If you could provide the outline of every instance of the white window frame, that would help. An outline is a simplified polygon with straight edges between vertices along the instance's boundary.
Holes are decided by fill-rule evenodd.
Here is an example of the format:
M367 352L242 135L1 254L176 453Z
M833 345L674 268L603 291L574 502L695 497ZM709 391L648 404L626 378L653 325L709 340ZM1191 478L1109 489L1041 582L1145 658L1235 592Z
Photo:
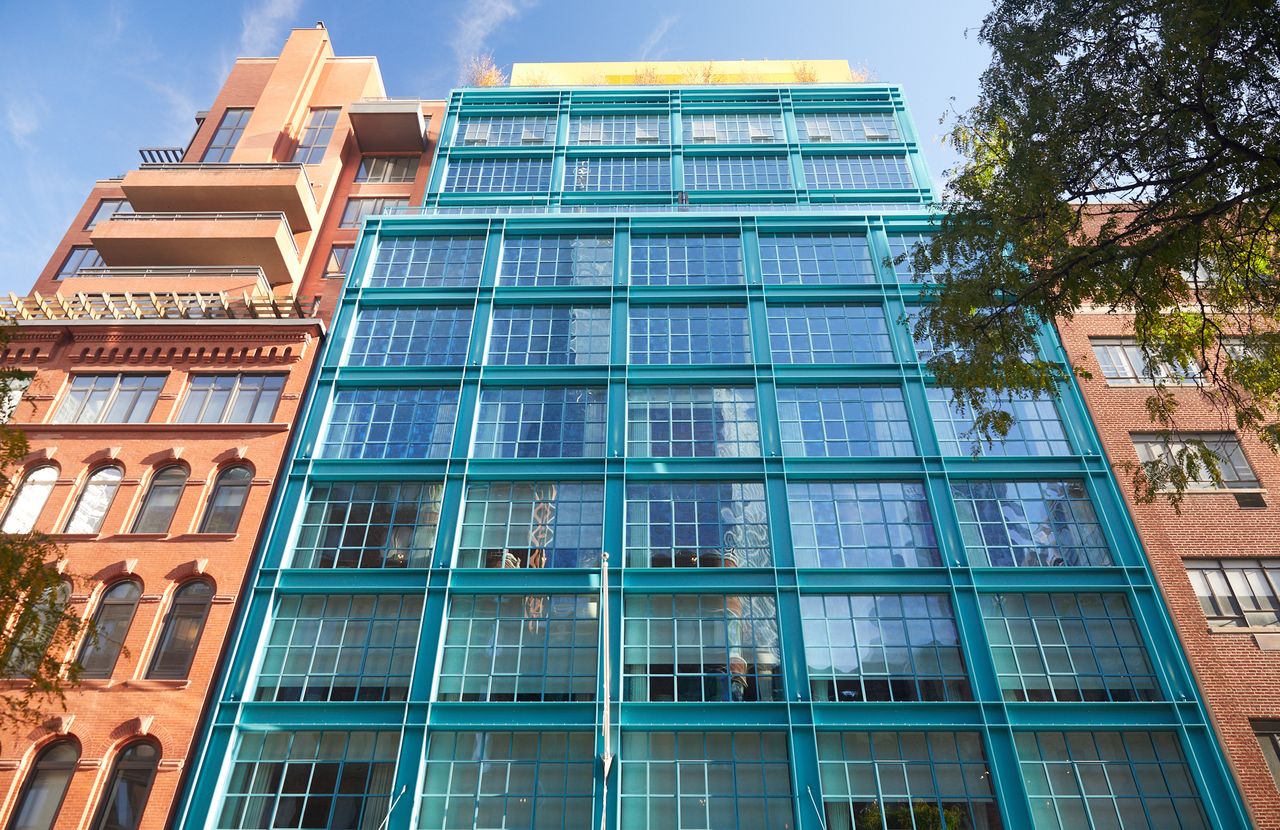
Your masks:
M657 127L648 125L644 120L638 120L635 126L635 140L637 144L655 144L660 143L660 132Z
M485 122L477 121L473 121L465 125L463 140L464 146L487 146L489 143L491 125Z
M691 136L693 143L721 143L716 124L713 118L694 118L691 123Z
M1221 485L1210 479L1188 481L1188 492L1235 492L1261 489L1261 484L1236 435L1231 432L1188 432L1175 434L1166 441L1161 435L1138 433L1132 434L1131 438L1139 460L1145 463L1159 461L1171 463L1176 453L1187 446L1189 440L1201 440L1219 460L1219 473L1222 477Z
M810 116L805 118L805 128L807 141L815 143L831 143L833 140L833 134L829 119L820 117Z
M1091 338L1090 344L1107 384L1111 386L1140 386L1157 384L1193 386L1198 385L1199 366L1191 366L1184 372L1163 364L1148 363L1133 338ZM1109 366L1124 374L1107 374ZM1141 361L1145 371L1140 371L1137 361Z

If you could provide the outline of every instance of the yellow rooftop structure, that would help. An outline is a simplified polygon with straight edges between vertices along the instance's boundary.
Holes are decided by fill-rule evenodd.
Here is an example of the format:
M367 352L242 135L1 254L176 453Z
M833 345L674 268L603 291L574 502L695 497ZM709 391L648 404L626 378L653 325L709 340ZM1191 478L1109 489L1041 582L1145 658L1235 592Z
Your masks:
M514 63L509 84L514 87L543 86L742 84L844 83L861 80L851 69L847 60L742 60L738 61L649 61L546 63Z

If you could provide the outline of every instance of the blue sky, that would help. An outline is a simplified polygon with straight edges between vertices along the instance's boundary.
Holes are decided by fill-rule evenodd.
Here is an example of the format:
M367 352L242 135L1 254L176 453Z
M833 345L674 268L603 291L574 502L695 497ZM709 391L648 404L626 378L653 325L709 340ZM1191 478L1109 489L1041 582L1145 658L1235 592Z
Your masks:
M26 292L96 179L120 174L138 164L138 147L186 144L194 127L194 112L208 107L236 55L274 55L290 28L325 21L339 55L377 55L390 95L443 97L457 79L460 62L475 51L491 51L501 66L518 61L843 58L871 72L872 79L903 84L934 177L954 161L939 141L938 119L953 106L962 110L976 98L978 77L990 58L975 33L990 4L985 0L718 0L622 2L607 0L422 0L410 3L358 3L347 0L217 0L213 2L118 0L0 0L0 160L7 175L0 204L0 292Z

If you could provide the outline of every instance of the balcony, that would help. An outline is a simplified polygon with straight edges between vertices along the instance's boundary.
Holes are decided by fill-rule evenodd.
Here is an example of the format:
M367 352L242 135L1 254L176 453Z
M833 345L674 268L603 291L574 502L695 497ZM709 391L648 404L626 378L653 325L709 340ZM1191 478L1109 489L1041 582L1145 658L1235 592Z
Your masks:
M75 275L59 280L57 290L64 295L102 293L109 294L171 292L221 292L236 294L247 292L254 295L271 295L271 287L261 267L188 266L146 267L82 268Z
M256 164L216 163L148 163L126 174L122 183L125 194L136 211L147 212L231 212L250 211L283 212L295 231L310 231L318 221L315 197L303 165L291 163Z
M422 114L422 101L417 99L363 98L348 105L348 115L362 153L396 153L423 152L428 119Z
M91 233L91 241L108 267L202 266L259 267L271 286L297 284L301 275L300 256L285 214L281 212L237 212L221 213L188 212L117 214L96 226Z

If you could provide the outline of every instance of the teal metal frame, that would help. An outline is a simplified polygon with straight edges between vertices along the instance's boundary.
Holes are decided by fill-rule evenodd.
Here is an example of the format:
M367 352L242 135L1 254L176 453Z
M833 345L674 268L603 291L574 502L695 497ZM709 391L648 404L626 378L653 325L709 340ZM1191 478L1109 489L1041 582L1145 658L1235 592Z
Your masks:
M1032 827L1032 815L1013 741L1016 732L1046 730L1138 730L1176 733L1215 830L1247 828L1249 819L1079 389L1066 381L1055 403L1075 452L1058 457L942 457L925 395L933 379L918 362L904 316L909 307L930 301L931 285L899 281L887 266L888 234L929 232L927 175L898 86L868 84L855 86L460 90L452 94L422 215L374 217L366 220L262 546L225 672L221 677L176 826L190 830L213 827L237 735L247 731L380 729L401 733L400 755L388 828L408 828L416 822L426 741L432 729L596 731L596 754L603 751L601 700L610 699L614 748L626 730L778 730L788 735L796 828L822 829L816 734L828 731L980 731L1004 827ZM451 568L466 480L590 479L605 482L604 549L610 556L609 605L605 642L612 663L611 690L598 686L596 703L463 703L432 700L449 598L454 593L594 594L600 592L600 569L492 570ZM682 112L780 107L789 141L779 145L611 148L608 155L667 153L678 185L682 152L782 152L791 156L796 182L803 182L800 156L815 149L795 142L794 112L804 109L894 111L904 141L851 146L820 144L816 151L905 153L921 187L911 192L689 194L690 211L681 211L679 193L661 194L663 213L647 216L617 194L560 193L566 158L599 150L566 146L572 112L668 112L677 143ZM945 593L953 605L974 697L972 702L840 703L810 701L798 598L806 593ZM632 703L621 701L622 613L627 595L699 593L767 593L777 600L785 701L738 703ZM1003 701L978 603L984 592L1098 592L1125 594L1145 640L1161 691L1158 701L1123 703L1033 703ZM251 701L250 690L275 603L282 594L417 593L427 596L408 703L272 703ZM774 564L770 568L648 569L623 567L624 489L632 479L758 480L766 486ZM937 568L815 569L794 567L788 525L787 480L913 480L925 485L944 565ZM310 482L427 479L445 484L432 567L395 570L291 569L290 540ZM1117 564L1111 567L993 568L970 563L961 541L950 490L952 481L1078 479L1087 489ZM634 459L626 457L626 387L630 383L751 385L757 393L763 456L749 459ZM881 383L903 389L918 456L896 458L783 458L773 395L777 383ZM570 384L608 387L606 456L583 459L468 459L480 386ZM448 386L461 392L450 458L434 460L340 460L318 455L326 417L335 389L404 385ZM748 307L755 363L743 366L627 366L628 307L633 303L734 302ZM490 312L495 305L580 302L612 308L612 360L608 366L484 366L483 359ZM880 364L784 366L770 363L765 313L770 302L868 302L884 309L897 362ZM449 367L379 368L343 366L344 350L360 308L440 303L475 308L466 363ZM609 233L615 238L612 285L584 287L507 287L496 284L504 233ZM745 285L632 287L628 281L630 237L650 233L739 233L744 243ZM863 285L763 285L757 236L766 232L856 233L869 238L878 281ZM368 288L364 283L381 241L397 236L485 235L487 243L480 283L474 288ZM451 157L501 158L530 153L554 156L553 192L506 197L441 192ZM548 147L457 147L449 142L460 114L556 114L556 144ZM619 827L618 764L604 778L596 761L595 823ZM1043 357L1066 365L1066 356L1051 325L1038 335ZM848 200L839 212L804 207ZM885 211L883 202L902 200L903 211ZM501 215L504 204L531 215ZM751 216L735 206L755 202Z

